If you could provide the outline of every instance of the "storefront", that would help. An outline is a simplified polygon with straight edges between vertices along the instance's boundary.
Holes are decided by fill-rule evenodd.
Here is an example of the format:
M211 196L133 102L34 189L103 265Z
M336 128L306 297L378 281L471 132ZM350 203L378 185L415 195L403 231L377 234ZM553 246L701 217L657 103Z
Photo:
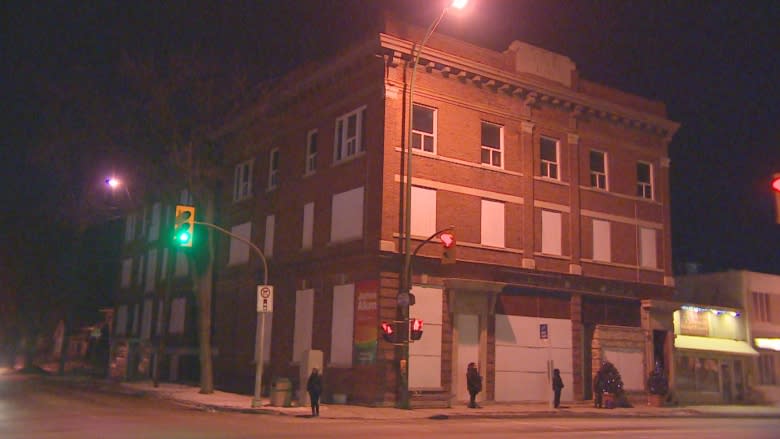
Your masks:
M735 403L748 402L748 377L753 358L759 354L747 341L747 332L746 321L740 310L699 306L685 304L674 312L674 387L676 398L682 403Z

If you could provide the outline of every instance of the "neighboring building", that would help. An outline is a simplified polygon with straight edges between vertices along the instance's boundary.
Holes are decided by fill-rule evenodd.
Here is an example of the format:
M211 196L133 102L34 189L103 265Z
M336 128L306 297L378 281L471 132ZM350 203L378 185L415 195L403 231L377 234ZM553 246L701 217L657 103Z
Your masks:
M109 377L131 380L148 378L152 376L156 353L161 347L166 354L160 356L158 363L158 378L174 381L198 381L199 374L196 309L196 300L193 292L189 261L185 252L171 250L170 246L175 204L192 204L192 196L186 191L181 191L177 199L166 202L153 202L141 206L126 217L122 246L120 276L114 317L109 364Z
M726 385L738 377L725 375L726 383L724 385L724 371L729 370L736 372L738 368L743 369L749 387L752 392L746 399L780 402L780 275L767 274L740 270L717 273L687 275L677 277L678 299L725 307L731 307L737 310L745 310L747 325L744 337L734 337L729 333L719 337L748 341L757 351L747 352L747 356L737 359L719 359L719 385L722 393L729 390Z
M668 145L679 125L667 119L665 105L584 80L569 58L516 40L503 52L495 52L435 33L424 49L415 79L411 229L413 247L441 228L456 226L457 264L440 265L438 244L424 245L414 261L412 317L425 320L423 339L410 345L409 382L413 405L446 405L467 400L465 373L467 363L476 361L485 380L480 398L497 401L543 401L550 393L546 375L550 360L563 373L563 400L589 399L593 369L607 359L617 365L629 390L642 391L654 362L670 360L672 327L657 327L642 315L642 300L672 300L671 246ZM379 322L396 319L402 244L403 147L412 46L421 39L425 30L386 20L383 29L326 62L298 69L262 91L253 107L233 117L218 138L227 164L218 216L222 227L255 243L269 259L269 283L274 286L273 311L266 320L263 356L266 386L278 377L289 377L300 387L300 376L322 352L326 399L373 405L392 405L398 400L398 350L379 336ZM225 240L219 245L214 300L215 385L222 389L252 394L255 370L256 286L262 278L260 258L238 239ZM144 320L140 305L126 310L125 323Z

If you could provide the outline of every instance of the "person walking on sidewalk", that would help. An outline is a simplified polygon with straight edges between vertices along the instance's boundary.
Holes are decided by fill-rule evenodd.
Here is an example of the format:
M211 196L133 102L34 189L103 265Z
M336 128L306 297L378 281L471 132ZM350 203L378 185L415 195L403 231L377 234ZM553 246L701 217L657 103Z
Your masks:
M312 417L316 417L319 416L319 399L322 392L322 381L321 376L317 368L313 368L307 382L307 391L309 394L311 403Z
M560 370L556 368L553 372L552 388L554 392L554 407L559 409L560 403L561 390L564 386L562 379L560 375Z
M467 387L470 397L468 408L478 408L476 401L476 396L482 389L482 378L480 375L475 363L472 362L468 364L467 369L466 377Z

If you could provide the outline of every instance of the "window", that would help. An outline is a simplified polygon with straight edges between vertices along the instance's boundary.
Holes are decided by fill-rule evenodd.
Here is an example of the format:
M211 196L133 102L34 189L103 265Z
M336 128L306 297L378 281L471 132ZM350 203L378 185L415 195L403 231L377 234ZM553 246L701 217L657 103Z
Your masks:
M160 280L165 280L167 276L168 270L168 248L163 248L162 253L162 257L160 273Z
M540 141L540 155L541 165L540 176L555 179L559 179L559 175L558 170L559 166L558 149L559 142L557 140L545 137L542 137Z
M189 273L189 263L187 258L187 254L178 251L175 255L175 261L174 276L180 277L185 276Z
M136 303L133 307L133 318L132 322L131 335L138 335L139 329L140 309L140 305Z
M125 335L127 328L127 323L128 305L120 305L117 310L116 322L115 335Z
M264 243L264 247L263 251L265 256L269 258L273 255L273 251L275 224L275 215L267 215L266 219L265 228Z
M244 241L231 237L230 246L228 265L244 263L248 262L249 258L249 246ZM230 232L247 240L251 240L251 223L248 222L232 227Z
M249 160L236 165L234 175L234 184L233 201L240 201L251 197L252 193L251 187L252 177L252 161Z
M590 186L600 189L607 190L606 153L600 151L590 150Z
M648 199L653 199L652 170L651 164L643 162L637 162L637 196Z
M411 220L410 224L412 236L422 236L427 237L436 232L436 211L437 195L436 190L413 186L411 193Z
M310 174L316 172L316 166L318 135L318 130L312 130L308 132L307 137L305 157L305 174Z
M656 229L640 228L640 266L648 268L657 268L656 234Z
M157 316L155 328L155 334L159 335L162 333L163 323L163 312L164 302L161 298L159 301L158 299L157 310Z
M333 286L333 301L330 365L352 367L352 361L354 314L354 284L346 284Z
M129 242L133 240L135 236L135 228L136 216L133 214L131 214L126 217L125 230L125 242Z
M150 292L154 290L155 286L156 279L157 257L157 249L149 250L147 258L147 264L145 286L145 291Z
M152 205L152 214L151 223L149 228L148 239L151 242L159 239L160 228L160 224L161 204L157 202Z
M759 322L772 322L770 311L770 298L768 293L752 292L751 296L753 319Z
M558 255L562 255L562 239L561 235L562 229L562 216L560 212L555 212L543 210L542 213L542 253L547 254Z
M142 318L141 331L140 335L142 339L147 340L150 338L151 332L152 310L153 306L153 299L145 299L143 305Z
M278 184L279 157L279 148L275 148L270 151L269 158L269 164L268 185L267 187L269 191L277 188Z
M364 126L366 111L364 106L341 117L336 120L334 154L334 161L339 162L353 157L357 154L365 151L365 131Z
M432 153L435 153L435 126L436 122L435 113L435 109L416 104L413 106L412 121L412 141L411 139L412 148Z
M332 200L330 242L339 242L357 239L363 236L363 222L364 188L360 187L348 191L333 195Z
M136 270L135 284L139 286L143 285L144 279L145 260L145 256L141 255L138 259L136 267L137 271Z
M129 287L131 282L132 264L132 258L127 258L122 261L121 277L120 286L124 288Z
M768 385L776 385L776 377L774 365L774 359L772 354L761 353L758 359L759 379L759 384Z
M302 246L303 249L311 249L313 241L313 232L314 210L314 204L315 203L311 202L304 205L303 214Z
M481 163L498 167L502 167L502 158L503 128L502 126L486 122L482 122L481 127Z
M170 320L169 323L168 333L173 334L180 334L184 333L186 310L186 298L182 297L176 297L171 302Z
M293 349L293 362L300 362L303 358L304 351L311 349L313 324L314 292L313 288L305 290L300 290L296 291L294 330Z
M607 221L593 219L593 260L598 261L607 262L611 262L611 232L610 223Z
M481 200L481 245L497 247L505 247L505 203L488 200Z

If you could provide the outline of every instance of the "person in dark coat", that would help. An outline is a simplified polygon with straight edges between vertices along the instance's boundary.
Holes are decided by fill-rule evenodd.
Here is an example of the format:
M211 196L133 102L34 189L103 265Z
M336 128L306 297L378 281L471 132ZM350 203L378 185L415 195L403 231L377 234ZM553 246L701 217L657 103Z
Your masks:
M319 416L319 399L322 392L322 381L321 376L317 368L313 368L307 382L307 391L310 397L312 414L313 417Z
M602 408L603 386L603 379L601 369L596 374L593 380L594 407L598 408Z
M553 372L552 388L554 392L554 407L559 409L560 403L561 390L564 386L562 379L560 375L560 370L556 368Z
M472 362L468 364L466 376L467 383L467 387L470 397L468 408L477 408L476 400L476 396L482 389L482 378L479 373L475 363Z

